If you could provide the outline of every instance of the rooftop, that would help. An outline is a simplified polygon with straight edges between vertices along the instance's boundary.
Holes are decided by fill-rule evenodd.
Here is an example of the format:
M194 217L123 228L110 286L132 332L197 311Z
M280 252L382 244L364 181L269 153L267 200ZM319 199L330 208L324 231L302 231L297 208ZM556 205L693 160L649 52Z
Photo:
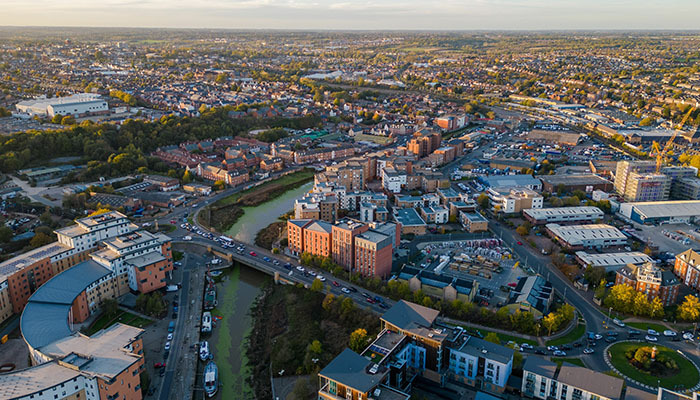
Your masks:
M394 216L397 221L401 223L402 226L417 226L426 225L425 221L423 220L415 209L411 208L407 208L403 209L394 209Z
M588 253L584 251L578 251L575 253L584 265L601 266L615 266L631 264L640 264L652 261L651 257L641 252L628 252L606 253L601 254L593 253Z
M557 380L562 383L588 391L595 393L599 396L611 399L619 399L621 394L624 383L622 379L617 378L598 372L593 371L586 368L579 367L565 362L560 368Z
M586 185L611 184L611 181L594 174L567 174L563 175L546 175L541 177L542 181L556 187L561 184L566 186L569 185Z
M12 258L4 262L0 263L0 282L4 281L11 275L27 266L39 261L62 253L71 249L69 247L58 242L54 242Z
M27 397L38 392L71 380L81 374L77 371L61 366L57 361L53 361L33 367L10 372L11 373L0 374L0 387L2 387L2 391L0 391L0 399L5 400Z
M319 374L329 379L337 382L361 392L366 393L375 388L384 378L388 371L386 367L380 366L375 373L369 372L373 364L367 359L347 348L330 362Z
M668 201L646 202L642 202L626 203L625 205L633 207L636 209L637 213L641 214L644 218L657 218L673 216L696 216L700 215L700 200L689 200L685 201Z
M396 327L401 330L438 341L442 341L449 335L444 329L437 329L433 328L433 324L439 315L439 311L413 303L401 300L384 313L381 317L382 320Z
M556 224L547 224L545 227L557 236L571 245L582 245L584 241L599 239L622 239L626 240L627 238L623 233L613 226L605 224L573 225L564 226Z
M603 212L597 207L582 206L580 207L562 207L548 208L534 209L534 208L523 210L523 213L531 216L536 219L543 219L548 217L571 216L584 216L588 215L593 216L602 216Z
M481 339L476 337L470 336L457 351L477 357L484 357L507 365L513 358L514 350L510 348Z

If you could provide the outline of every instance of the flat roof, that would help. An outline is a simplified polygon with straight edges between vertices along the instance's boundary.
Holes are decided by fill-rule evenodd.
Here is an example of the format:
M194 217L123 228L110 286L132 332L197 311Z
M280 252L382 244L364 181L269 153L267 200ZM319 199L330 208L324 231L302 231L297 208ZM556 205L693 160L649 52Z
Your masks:
M523 213L529 215L535 219L544 219L548 217L571 216L583 216L591 214L603 214L603 211L597 207L583 206L576 206L574 207L560 207L536 209L532 208L523 210Z
M124 261L126 263L132 265L136 267L144 267L167 259L159 252L151 252L146 254L131 258Z
M514 187L537 186L541 185L541 181L538 179L526 174L520 174L516 175L506 175L485 177L479 178L483 181L490 187Z
M53 242L12 258L1 263L0 264L0 282L5 281L9 276L22 269L34 263L44 259L49 258L67 251L71 250L71 248L58 242Z
M603 239L628 239L621 231L611 225L603 224L579 225L572 225L564 226L556 224L547 224L546 228L563 240L571 245L578 245L587 240Z
M645 202L625 203L629 206L634 207L635 211L646 218L659 218L668 217L691 216L700 216L700 200L689 200L687 201L669 201Z
M648 262L653 262L652 258L645 254L640 252L627 252L607 253L599 254L582 251L578 251L574 254L586 265L599 266L612 266L634 264L642 264Z
M73 379L81 375L78 371L58 365L58 361L53 361L32 367L7 373L0 374L0 386L2 390L0 393L0 399L14 399L29 396Z
M567 185L585 185L610 184L613 182L594 174L568 174L564 175L546 175L541 177L542 181L550 184L556 186L560 184Z
M402 226L419 226L426 225L425 221L423 220L415 209L411 208L406 208L404 209L399 209L394 211L394 216L396 220L402 224Z

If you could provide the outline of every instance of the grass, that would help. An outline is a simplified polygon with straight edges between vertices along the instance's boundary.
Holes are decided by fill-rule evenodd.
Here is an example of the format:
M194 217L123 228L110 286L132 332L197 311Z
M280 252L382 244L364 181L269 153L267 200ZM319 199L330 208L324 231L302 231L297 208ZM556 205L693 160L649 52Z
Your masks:
M574 342L581 338L585 332L585 324L579 323L577 326L564 336L547 341L545 345L552 346L557 346Z
M668 328L662 325L656 323L636 322L628 322L630 323L626 323L627 327L635 328L643 331L647 331L649 329L653 329L657 331L658 332L663 332L663 331L668 329Z
M128 325L142 328L151 324L152 321L119 309L119 313L114 317L109 317L104 313L97 319L93 323L86 331L86 335L90 336L101 330L109 327L118 322Z
M269 181L263 184L231 195L217 201L212 205L219 206L224 206L234 204L243 196L256 192L261 192L273 185L277 186L298 185L307 181L313 178L314 174L314 170L302 170L284 176L274 180Z
M582 367L587 368L587 367L583 361L584 360L582 360L578 358L556 358L554 357L550 359L552 360L550 361L554 362L560 366L563 362L565 362Z
M499 338L504 345L510 341L520 344L526 343L535 346L539 344L534 340L513 336L506 334L491 331L484 329L477 329L472 327L462 326L469 333L474 333L478 330L484 337L490 333L495 333Z
M663 387L674 389L679 387L688 388L695 386L700 378L700 374L695 366L686 358L680 355L674 351L664 346L655 345L659 353L675 360L680 370L675 375L663 377L657 377L639 370L629 363L625 355L626 351L630 349L636 349L640 347L651 346L647 344L632 342L619 342L610 347L610 361L620 373L628 377L644 384L656 387L658 382Z
M384 145L391 142L392 138L388 137L372 135L362 134L356 134L353 139L355 142L362 141L367 141L377 143L377 144Z

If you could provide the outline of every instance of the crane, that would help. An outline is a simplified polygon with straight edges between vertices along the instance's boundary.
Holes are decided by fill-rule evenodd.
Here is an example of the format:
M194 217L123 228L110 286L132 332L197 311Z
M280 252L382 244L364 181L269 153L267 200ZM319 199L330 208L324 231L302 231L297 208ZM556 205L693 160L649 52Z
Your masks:
M655 155L656 153L656 173L659 173L665 156L672 146L677 135L681 130L693 111L695 111L695 107L691 107L674 131L670 139L666 143L662 150L658 142L654 141L652 145L652 150Z

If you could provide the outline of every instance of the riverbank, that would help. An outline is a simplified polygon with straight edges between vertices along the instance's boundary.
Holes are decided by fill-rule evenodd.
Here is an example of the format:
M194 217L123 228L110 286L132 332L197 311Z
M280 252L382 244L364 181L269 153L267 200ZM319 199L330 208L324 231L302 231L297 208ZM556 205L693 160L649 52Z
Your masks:
M361 328L366 330L366 338L374 338L380 329L379 318L372 313L357 307L353 301L347 298L327 295L296 286L283 286L267 284L251 309L253 324L246 353L252 370L250 384L257 398L264 399L271 398L270 375L280 376L315 374L348 346L350 335L355 329ZM366 343L362 343L357 347L363 347Z
M274 199L288 191L302 186L313 179L314 174L314 170L310 169L305 169L281 177L252 188L233 194L214 203L200 211L198 215L198 222L205 227L212 228L219 232L224 232L230 229L244 214L247 207L255 207Z

